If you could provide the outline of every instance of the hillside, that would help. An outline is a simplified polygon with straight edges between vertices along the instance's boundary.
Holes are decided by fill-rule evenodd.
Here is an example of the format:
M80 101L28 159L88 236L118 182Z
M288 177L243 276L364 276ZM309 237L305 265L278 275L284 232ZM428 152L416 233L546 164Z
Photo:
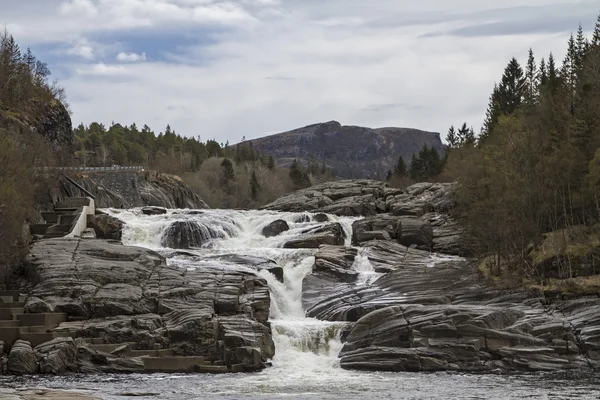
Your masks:
M289 166L295 158L305 163L312 159L319 161L324 160L329 167L334 169L337 176L347 178L384 178L388 170L393 168L401 154L408 164L412 155L419 152L424 145L433 146L441 155L443 151L443 146L438 133L406 128L383 128L373 129L365 127L351 126L342 126L338 121L332 121L312 125L286 132L251 140L253 147L264 154L273 156L280 166Z

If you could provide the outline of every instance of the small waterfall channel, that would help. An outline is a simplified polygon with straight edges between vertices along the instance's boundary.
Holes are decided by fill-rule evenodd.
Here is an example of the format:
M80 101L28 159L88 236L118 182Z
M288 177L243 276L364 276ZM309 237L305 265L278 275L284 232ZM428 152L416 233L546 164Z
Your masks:
M168 263L185 268L201 268L204 259L214 264L219 256L234 254L240 256L265 258L273 260L283 269L284 277L282 282L266 269L257 273L268 282L271 295L271 306L270 319L277 354L272 361L274 370L300 371L304 374L323 375L339 369L337 356L342 346L340 339L341 328L347 323L322 321L306 317L302 301L302 286L304 278L311 273L317 249L283 249L285 242L301 237L305 231L321 228L333 222L339 222L345 234L345 246L351 246L352 223L359 218L329 216L328 222L315 222L310 213L288 213L264 211L210 210L189 211L185 210L170 210L161 215L144 215L140 209L122 210L110 209L105 211L125 222L123 230L123 244L144 247L158 251L167 256ZM357 285L368 284L378 277L363 250L359 249L353 268L360 273ZM262 233L263 228L275 220L285 220L290 229L276 236L267 238ZM191 261L170 246L187 248L184 253L198 255ZM181 232L187 229L195 231L180 236L168 231L171 229ZM223 258L223 265L227 265L227 259Z

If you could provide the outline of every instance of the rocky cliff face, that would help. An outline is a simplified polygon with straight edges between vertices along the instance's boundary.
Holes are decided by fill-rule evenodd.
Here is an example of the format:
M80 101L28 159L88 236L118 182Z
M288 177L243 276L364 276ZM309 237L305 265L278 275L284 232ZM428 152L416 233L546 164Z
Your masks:
M153 206L169 208L184 208L199 209L208 208L205 202L194 192L177 176L156 173L152 171L134 172L120 172L97 173L91 174L81 173L71 177L96 197L96 208L129 208L147 206ZM63 179L60 184L59 198L86 196L77 187Z
M57 100L53 100L49 102L39 102L35 115L23 112L17 112L10 110L0 110L0 128L18 135L36 133L42 136L52 145L54 149L62 149L70 147L73 142L73 134L71 118L68 111L62 103Z
M289 166L294 158L307 162L311 159L325 161L329 167L333 168L338 176L348 178L362 178L385 177L388 170L393 168L401 154L407 163L411 160L412 155L419 152L425 144L433 147L442 155L443 147L439 133L429 132L406 128L382 128L376 129L354 126L343 126L338 122L333 121L308 126L294 130L257 139L251 141L254 147L264 154L273 156L280 165Z

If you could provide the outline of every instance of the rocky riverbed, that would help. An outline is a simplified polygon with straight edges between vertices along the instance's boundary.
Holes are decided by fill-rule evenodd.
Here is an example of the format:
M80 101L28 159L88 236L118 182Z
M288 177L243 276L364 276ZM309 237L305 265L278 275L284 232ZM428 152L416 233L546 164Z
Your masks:
M68 318L55 329L72 337L32 348L22 344L6 356L30 361L28 371L11 368L11 372L143 372L144 358L126 345L135 342L137 351L167 350L176 356L199 356L217 365L243 365L245 370L259 370L273 363L272 369L291 376L291 369L310 371L312 364L320 365L319 373L328 374L337 369L399 372L403 371L500 372L594 371L600 359L600 300L595 297L568 300L526 290L501 291L490 287L466 258L470 253L463 234L452 218L452 184L419 184L402 191L379 182L362 180L327 183L289 195L258 211L208 210L105 210L109 218L120 219L124 246L112 240L44 240L35 244L27 271L34 285L24 306L29 313L64 312ZM93 348L89 341L125 345L108 353Z

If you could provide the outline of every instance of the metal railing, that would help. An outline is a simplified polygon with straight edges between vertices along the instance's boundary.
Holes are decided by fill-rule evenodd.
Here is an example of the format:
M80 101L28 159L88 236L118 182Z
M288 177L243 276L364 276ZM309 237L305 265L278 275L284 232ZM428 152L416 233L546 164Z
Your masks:
M143 166L124 166L112 165L114 166L90 167L79 166L67 167L44 167L41 169L46 170L71 171L82 171L99 172L122 171L144 171L145 167Z

